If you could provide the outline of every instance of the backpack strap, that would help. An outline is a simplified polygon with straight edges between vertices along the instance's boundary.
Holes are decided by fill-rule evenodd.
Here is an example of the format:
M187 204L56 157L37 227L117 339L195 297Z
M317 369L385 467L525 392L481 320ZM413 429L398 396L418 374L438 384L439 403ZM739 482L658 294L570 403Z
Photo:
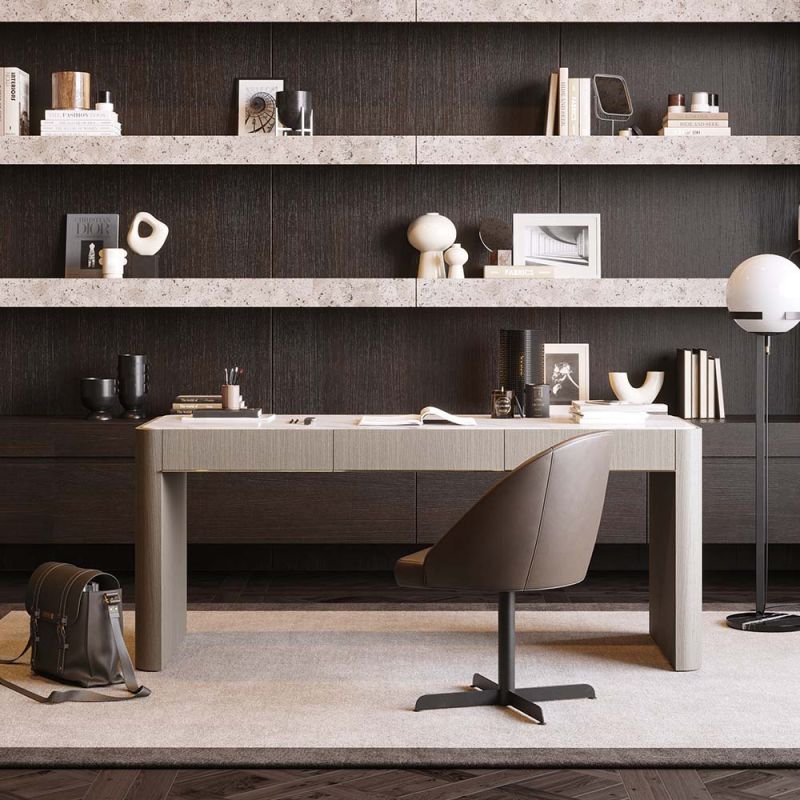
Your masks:
M108 614L114 640L117 647L122 675L129 695L113 696L82 688L54 691L47 695L41 695L0 677L0 685L4 686L42 704L58 704L66 702L118 702L146 697L151 694L150 690L138 683L124 639L120 622L120 608L121 598L118 592L109 592L104 595L105 606ZM10 660L0 660L0 664L13 664L19 660L31 646L31 638L20 655Z

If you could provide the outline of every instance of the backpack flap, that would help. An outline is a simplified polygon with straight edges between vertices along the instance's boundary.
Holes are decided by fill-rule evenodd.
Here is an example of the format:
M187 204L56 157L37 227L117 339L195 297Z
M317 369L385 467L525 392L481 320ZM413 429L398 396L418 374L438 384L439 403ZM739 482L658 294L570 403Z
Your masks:
M87 584L97 582L101 590L119 590L119 583L116 578L99 570L83 569L70 564L54 562L48 562L38 567L31 577L26 594L26 609L32 618L59 624L73 624L78 620L82 595Z

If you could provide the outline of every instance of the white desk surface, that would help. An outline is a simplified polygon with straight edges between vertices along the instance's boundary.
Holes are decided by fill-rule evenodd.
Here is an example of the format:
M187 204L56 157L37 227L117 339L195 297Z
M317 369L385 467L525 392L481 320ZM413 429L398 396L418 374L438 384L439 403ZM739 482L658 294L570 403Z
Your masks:
M177 430L188 431L211 430L245 430L258 431L281 430L302 431L325 430L359 430L363 431L378 430L461 432L479 430L568 430L576 432L598 430L688 430L696 427L691 421L668 415L649 415L646 421L637 425L605 423L599 424L577 424L570 420L565 409L562 413L558 408L549 419L536 418L493 419L488 416L472 415L477 421L477 426L460 426L444 424L428 424L421 426L358 426L361 415L316 415L308 414L280 415L271 422L262 421L257 424L228 422L220 423L188 423L173 415L160 416L139 426L138 430ZM314 423L304 426L301 421L308 416L315 416ZM288 424L292 418L299 418L302 424Z

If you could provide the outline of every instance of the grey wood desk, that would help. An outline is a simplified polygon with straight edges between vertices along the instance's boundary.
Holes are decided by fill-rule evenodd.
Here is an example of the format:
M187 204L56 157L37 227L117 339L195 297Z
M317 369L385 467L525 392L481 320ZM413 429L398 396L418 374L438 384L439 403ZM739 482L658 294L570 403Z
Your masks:
M613 430L616 436L612 471L648 471L650 531L650 633L676 670L698 670L701 658L700 626L702 578L702 430L688 422L674 417L652 418L639 427L579 426L564 418L500 420L480 418L477 427L433 426L405 428L359 428L356 416L320 416L312 426L288 425L289 416L255 426L188 424L174 417L160 417L137 428L136 663L141 670L162 670L179 648L186 633L186 575L187 567L186 474L190 472L321 472L389 470L504 471L513 469L529 457L554 444L595 429Z

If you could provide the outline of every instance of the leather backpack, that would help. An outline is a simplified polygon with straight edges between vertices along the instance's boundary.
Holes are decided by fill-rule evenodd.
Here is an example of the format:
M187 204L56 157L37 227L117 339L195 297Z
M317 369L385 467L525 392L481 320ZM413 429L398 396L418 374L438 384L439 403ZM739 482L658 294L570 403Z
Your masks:
M147 688L138 684L123 636L123 620L122 597L119 581L112 575L98 570L82 569L70 564L47 562L36 569L28 582L25 604L30 618L30 636L24 650L14 659L0 660L0 664L14 664L30 649L32 671L39 675L83 688L52 692L46 697L0 678L0 684L41 703L120 701L144 697L151 693ZM114 696L86 690L90 688L123 683L130 694Z

